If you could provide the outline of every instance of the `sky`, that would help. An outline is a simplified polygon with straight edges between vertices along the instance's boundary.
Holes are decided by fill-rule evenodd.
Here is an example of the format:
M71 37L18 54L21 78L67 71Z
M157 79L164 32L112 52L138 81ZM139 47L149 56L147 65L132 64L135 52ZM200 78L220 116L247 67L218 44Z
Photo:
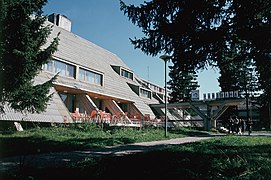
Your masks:
M149 56L145 54L139 49L134 49L134 48L129 39L130 38L134 39L134 37L141 38L143 35L140 28L130 22L127 17L120 9L120 5L119 0L48 0L48 3L43 8L44 14L49 15L53 13L58 13L66 16L72 21L72 32L77 35L92 42L93 43L115 54L122 59L122 61L126 63L131 70L141 78L148 80L164 88L164 62L159 57L160 55L156 57ZM200 86L200 97L204 93L220 91L217 81L219 74L217 70L210 69L198 73L198 82ZM137 6L144 3L144 0L123 0L127 4L133 4ZM167 73L170 72L168 68ZM169 80L168 76L167 80Z

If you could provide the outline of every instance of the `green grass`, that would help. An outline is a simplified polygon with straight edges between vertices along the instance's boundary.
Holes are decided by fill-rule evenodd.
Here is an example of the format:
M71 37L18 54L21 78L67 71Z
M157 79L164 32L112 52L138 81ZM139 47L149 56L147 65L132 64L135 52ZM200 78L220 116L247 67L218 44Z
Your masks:
M124 179L154 179L175 179L179 177L181 179L271 179L271 137L235 136L226 136L224 137L216 137L208 140L180 145L170 145L163 149L149 152L123 156L121 157L104 156L96 157L97 156L90 157L76 164L72 164L68 167L56 168L55 167L42 169L26 169L18 175L13 177L21 178L44 179Z
M261 137L239 136L227 136L225 137L216 138L206 141L198 142L193 144L189 144L182 146L174 146L168 148L163 151L163 153L178 154L182 154L179 159L186 159L185 164L180 163L179 165L186 167L190 165L193 166L193 170L190 175L194 177L203 177L207 176L216 179L271 179L271 137Z
M131 173L135 179L147 178L170 179L176 179L176 177L182 177L182 179L271 179L271 137L253 137L227 136L199 142L182 145L172 145L160 151L156 151L121 157L107 157L100 159L90 159L90 160L77 165L73 170L80 170L82 178L89 176L95 178L109 178L128 177Z
M106 127L102 128L90 123L91 124L83 124L73 125L69 127L55 127L35 128L27 130L20 132L13 131L8 133L4 133L0 134L0 157L41 153L67 151L87 149L94 148L139 142L159 140L164 139L164 129L144 128L140 129L130 128L110 128ZM183 137L189 135L200 135L205 134L199 131L194 130L178 129L174 129L176 130L169 131L167 139L172 138Z
M216 137L208 140L180 145L171 145L159 150L149 152L118 157L106 156L91 156L80 162L71 164L67 167L56 168L56 167L38 169L34 168L29 169L25 168L16 174L5 174L3 177L18 179L121 179L127 179L131 178L136 179L176 179L176 177L183 179L271 179L271 137L263 136L231 136ZM107 129L102 129L92 125L83 125L79 126L66 128L61 127L34 129L23 132L0 135L1 146L12 147L5 143L19 140L17 148L26 146L18 146L25 143L32 148L26 152L40 148L39 152L44 152L52 150L57 151L61 150L74 149L101 147L103 146L164 139L164 131L160 129L133 129L129 128ZM207 133L188 129L176 129L169 131L169 138L189 136L198 136L207 135Z

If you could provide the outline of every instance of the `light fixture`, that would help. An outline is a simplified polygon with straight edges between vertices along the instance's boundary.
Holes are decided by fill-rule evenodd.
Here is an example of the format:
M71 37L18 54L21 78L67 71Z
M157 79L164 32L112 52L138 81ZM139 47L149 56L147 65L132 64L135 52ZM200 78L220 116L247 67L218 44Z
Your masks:
M164 124L165 128L165 137L167 137L167 60L168 62L171 58L171 56L167 55L164 55L160 56L160 60L161 58L165 63L165 96L164 94L165 98L164 97L165 101L165 123L164 121L165 125Z

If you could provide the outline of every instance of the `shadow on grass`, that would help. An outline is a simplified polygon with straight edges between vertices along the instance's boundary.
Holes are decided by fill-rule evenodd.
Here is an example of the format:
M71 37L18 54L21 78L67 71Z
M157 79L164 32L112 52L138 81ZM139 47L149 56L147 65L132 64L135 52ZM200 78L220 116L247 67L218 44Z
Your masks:
M14 156L35 154L55 152L66 152L70 151L79 150L89 149L107 146L112 146L118 144L123 144L134 143L134 140L127 138L99 138L77 139L73 139L61 142L57 141L52 141L45 138L29 137L10 137L6 138L0 138L0 157Z
M254 145L252 140L248 145L242 145L233 141L238 137L227 137L223 139L197 142L180 145L171 145L159 151L155 150L143 153L121 156L91 156L75 164L65 167L30 168L23 171L16 177L33 177L33 179L62 179L66 178L71 179L107 179L124 178L143 179L147 178L168 179L175 179L180 176L183 179L236 179L240 178L249 179L271 179L271 160L270 156L271 152L271 144L267 143L263 145L258 144ZM243 141L249 141L253 138L244 138ZM145 148L142 146L136 147L136 149ZM230 140L232 141L225 141L225 139Z
M128 135L132 138L123 137L121 136L125 136L126 131L120 133L119 137L108 137L82 138L72 137L73 134L77 133L77 129L71 131L67 131L67 140L58 140L57 135L58 137L58 133L56 130L56 140L50 140L44 135L47 131L40 133L43 135L39 137L40 136L14 137L0 137L0 157L23 155L35 154L55 152L59 152L90 149L97 148L101 148L106 146L110 146L134 143L139 140L135 140L134 136ZM187 136L210 136L208 133L195 130L187 129L169 129L169 133L176 134ZM118 133L118 129L111 130L111 134ZM91 125L89 129L83 131L91 131ZM149 136L154 136L151 132ZM96 132L100 133L100 130ZM153 134L156 136L158 134ZM60 135L63 136L63 134Z
M201 143L185 144L183 146L195 148L189 152L186 148L176 151L172 151L169 149L165 149L162 151L153 151L142 153L123 156L108 156L92 157L72 166L66 167L33 168L25 169L21 172L20 177L27 177L31 176L35 179L62 179L66 178L77 179L122 179L126 178L141 179L153 178L160 179L176 179L176 177L180 177L183 179L221 179L233 179L243 177L248 179L253 177L266 178L270 178L270 170L271 164L266 164L261 157L264 156L246 158L248 150L249 151L257 152L259 148L267 150L271 146L264 146L254 147L244 146L240 147L240 152L237 153L234 148L232 151L231 147L221 146L224 151L213 151L209 153L211 151L201 151L207 147L216 149L209 143L202 145ZM253 171L253 169L259 169L259 172ZM175 145L170 148L178 147Z
M176 179L176 177L180 177L183 179L189 179L192 177L205 177L200 175L204 174L208 174L208 168L210 164L210 160L206 157L202 157L201 154L187 153L182 154L178 153L160 152L156 151L154 152L116 157L106 156L100 159L99 158L93 159L89 162L87 161L83 164L80 165L82 166L63 168L29 169L25 169L20 176L23 177L29 177L30 174L34 179L65 179L63 178L73 179L127 179L132 177L132 179L158 178L159 179Z

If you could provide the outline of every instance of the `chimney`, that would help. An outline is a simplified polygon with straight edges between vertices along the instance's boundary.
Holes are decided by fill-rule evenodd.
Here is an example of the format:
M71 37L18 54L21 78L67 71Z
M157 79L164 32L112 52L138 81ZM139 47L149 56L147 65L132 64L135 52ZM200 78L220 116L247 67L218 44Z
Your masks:
M71 32L71 22L66 16L59 14L54 13L48 16L48 21L49 21L58 26L70 32Z

